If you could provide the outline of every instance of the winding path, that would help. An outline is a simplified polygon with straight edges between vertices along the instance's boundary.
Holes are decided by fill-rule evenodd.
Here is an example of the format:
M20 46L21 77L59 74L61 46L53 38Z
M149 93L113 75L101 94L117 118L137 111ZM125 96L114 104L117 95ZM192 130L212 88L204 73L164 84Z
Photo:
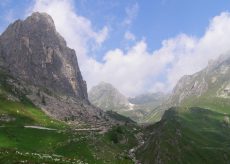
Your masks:
M36 129L49 130L56 130L58 129L49 128L38 126L24 126L24 128L29 128Z

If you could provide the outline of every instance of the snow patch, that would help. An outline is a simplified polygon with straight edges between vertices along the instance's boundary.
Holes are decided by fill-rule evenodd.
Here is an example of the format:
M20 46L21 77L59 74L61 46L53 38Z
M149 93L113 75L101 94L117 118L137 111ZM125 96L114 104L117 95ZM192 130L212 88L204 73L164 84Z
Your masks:
M133 110L135 105L136 104L129 103L129 110Z

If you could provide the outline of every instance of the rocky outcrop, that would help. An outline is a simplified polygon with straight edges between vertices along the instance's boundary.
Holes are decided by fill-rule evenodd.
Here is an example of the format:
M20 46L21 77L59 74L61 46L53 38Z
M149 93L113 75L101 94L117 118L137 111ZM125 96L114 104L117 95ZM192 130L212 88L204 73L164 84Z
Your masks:
M208 84L205 79L202 75L195 74L193 75L186 75L184 76L179 80L172 93L171 100L173 102L173 106L175 106L179 105L182 101L188 97L193 96L199 97L200 96L208 89ZM198 79L199 78L201 79Z

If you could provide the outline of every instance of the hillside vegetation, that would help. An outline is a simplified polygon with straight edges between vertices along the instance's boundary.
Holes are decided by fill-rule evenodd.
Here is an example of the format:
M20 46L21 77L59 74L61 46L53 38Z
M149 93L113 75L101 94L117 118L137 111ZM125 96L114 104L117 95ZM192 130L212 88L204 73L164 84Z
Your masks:
M229 139L230 131L230 123L229 119L230 115L229 106L225 108L221 108L224 110L219 110L219 108L211 108L207 109L198 107L194 107L188 108L184 107L172 108L167 111L164 115L162 120L156 124L152 125L146 129L146 134L150 134L151 137L146 136L148 139L144 146L141 147L137 153L137 155L141 161L146 164L161 163L203 163L230 163L230 137Z

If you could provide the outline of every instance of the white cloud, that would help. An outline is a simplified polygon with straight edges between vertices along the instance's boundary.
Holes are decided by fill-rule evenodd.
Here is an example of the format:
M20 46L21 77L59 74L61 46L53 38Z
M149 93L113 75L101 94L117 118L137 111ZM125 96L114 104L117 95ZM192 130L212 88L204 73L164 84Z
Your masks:
M138 3L136 3L132 5L128 7L127 7L125 11L126 11L126 17L123 22L123 24L127 26L131 25L133 21L136 17L138 13L139 9L139 7Z
M126 40L135 41L136 39L134 34L129 31L126 31L124 37Z
M158 76L161 71L166 65L168 63L172 60L171 56L167 53L160 55L159 56L159 52L149 53L147 50L147 45L145 41L138 41L136 45L131 48L126 52L120 49L116 49L114 50L108 51L104 57L104 64L93 61L90 62L91 68L82 68L86 71L85 73L88 77L88 83L92 82L96 84L101 81L106 81L111 83L118 88L122 92L129 96L138 94L142 92L148 88L145 87L151 83L151 78Z
M172 64L171 68L168 71L167 80L168 78L168 83L171 89L176 83L180 77L186 74L191 74L196 72L207 66L209 60L214 59L223 54L229 53L230 47L229 48L230 42L230 38L227 36L230 36L230 13L226 12L222 12L219 16L214 17L211 21L204 35L200 38L195 38L184 35L184 37L181 37L171 40L172 44L174 44L174 49L178 49L180 52L174 52L175 59ZM182 43L183 46L177 47Z
M186 74L192 74L202 69L207 66L209 60L217 58L218 56L229 52L230 38L227 36L230 36L230 13L224 12L218 16L214 17L211 21L203 36L199 38L182 34L170 39L164 40L161 48L152 52L148 52L147 43L143 40L138 42L126 52L120 49L112 50L105 55L103 64L95 63L94 71L88 70L87 74L89 75L89 82L94 82L96 83L101 80L107 81L113 84L125 94L130 96L139 94L143 92L154 91L170 91L181 77ZM98 76L90 76L91 73ZM163 79L165 80L158 80Z
M90 57L88 50L93 48L95 45L100 46L108 36L108 29L106 26L96 32L90 20L82 16L78 15L73 7L72 2L68 0L36 0L34 5L30 11L41 11L49 13L53 18L56 25L57 29L64 37L67 41L68 45L76 50L79 60L82 73L88 84L89 88L101 81L106 81L111 83L126 95L131 96L150 91L169 91L183 75L195 73L205 67L210 59L215 59L221 54L227 53L230 48L230 13L224 12L212 19L203 36L199 38L182 34L172 38L163 41L161 48L152 52L148 52L148 46L145 40L134 41L137 42L126 51L119 48L112 50L110 50L104 55L103 62L99 62ZM137 14L138 9L138 5L136 4L127 10L127 17L124 21L126 25L130 25ZM126 39L136 39L131 35L127 34Z

